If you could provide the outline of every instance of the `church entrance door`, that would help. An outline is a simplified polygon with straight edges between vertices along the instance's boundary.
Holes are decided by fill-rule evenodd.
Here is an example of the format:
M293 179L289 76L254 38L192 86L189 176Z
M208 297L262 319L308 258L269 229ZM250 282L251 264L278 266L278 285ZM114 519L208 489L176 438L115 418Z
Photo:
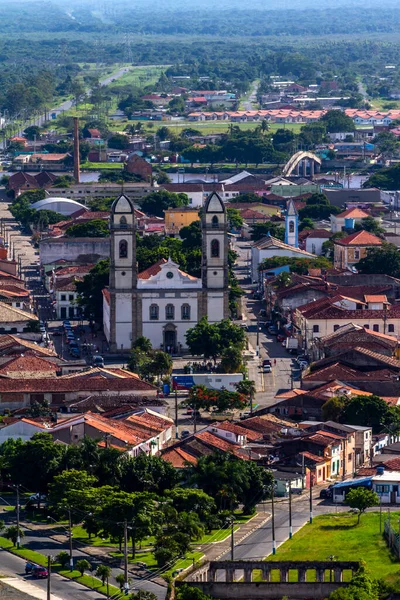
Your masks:
M166 329L164 332L164 351L170 353L176 353L176 331L174 330Z

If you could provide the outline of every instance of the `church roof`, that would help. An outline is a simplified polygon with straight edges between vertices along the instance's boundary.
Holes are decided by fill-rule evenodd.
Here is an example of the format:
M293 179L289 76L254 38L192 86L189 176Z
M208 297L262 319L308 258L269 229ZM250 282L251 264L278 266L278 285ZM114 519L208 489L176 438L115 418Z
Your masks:
M297 216L298 214L293 201L291 198L288 203L287 210L287 216Z
M165 260L167 259L162 258L154 264L149 267L140 273L138 274L138 278L141 279L150 279L150 277L158 274L161 270L161 266L169 261Z
M223 202L220 196L214 191L208 197L205 202L204 207L204 213L214 213L212 212L221 213L225 213L225 207Z
M262 238L253 244L254 247L260 250L265 249L269 249L276 248L279 252L279 249L285 250L289 250L295 253L300 255L305 258L316 258L316 255L310 253L295 247L289 245L285 243L278 239L271 236L267 236Z

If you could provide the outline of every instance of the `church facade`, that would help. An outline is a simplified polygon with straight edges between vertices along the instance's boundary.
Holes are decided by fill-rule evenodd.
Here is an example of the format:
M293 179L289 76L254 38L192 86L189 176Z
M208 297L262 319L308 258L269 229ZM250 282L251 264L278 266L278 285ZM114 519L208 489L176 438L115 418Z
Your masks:
M202 317L207 316L209 322L216 322L228 317L228 251L227 218L224 204L218 194L214 192L206 199L201 220L202 236L202 255L201 278L194 277L182 271L174 261L162 259L141 273L137 271L136 248L136 229L133 202L123 194L112 204L110 220L111 250L109 287L103 290L103 326L105 335L113 352L128 352L138 337L143 336L150 338L153 348L179 354L187 348L185 336L187 330L195 326Z

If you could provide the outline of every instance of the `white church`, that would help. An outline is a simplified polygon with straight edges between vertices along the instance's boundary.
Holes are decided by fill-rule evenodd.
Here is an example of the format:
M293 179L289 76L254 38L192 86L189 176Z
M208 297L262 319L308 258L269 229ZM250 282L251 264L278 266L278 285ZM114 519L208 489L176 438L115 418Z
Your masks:
M183 272L175 262L163 259L142 272L137 273L136 246L136 231L133 202L123 194L112 204L110 220L111 251L109 287L103 290L103 327L112 352L127 352L138 337L145 336L151 341L153 348L179 354L187 348L185 333L197 324L202 317L207 316L209 322L217 322L228 317L228 251L227 218L224 204L218 194L213 191L205 202L201 219L202 235L202 254L201 279Z

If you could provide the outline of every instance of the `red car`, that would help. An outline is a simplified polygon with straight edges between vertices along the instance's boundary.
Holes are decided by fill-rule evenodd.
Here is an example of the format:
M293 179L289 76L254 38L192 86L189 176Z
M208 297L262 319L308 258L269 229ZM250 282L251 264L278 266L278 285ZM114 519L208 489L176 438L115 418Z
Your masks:
M47 569L45 567L41 566L35 566L32 570L32 576L35 578L39 579L43 579L47 578L49 574Z
M278 334L277 336L277 340L278 342L282 342L282 341L286 340L286 338L287 336L283 334Z

